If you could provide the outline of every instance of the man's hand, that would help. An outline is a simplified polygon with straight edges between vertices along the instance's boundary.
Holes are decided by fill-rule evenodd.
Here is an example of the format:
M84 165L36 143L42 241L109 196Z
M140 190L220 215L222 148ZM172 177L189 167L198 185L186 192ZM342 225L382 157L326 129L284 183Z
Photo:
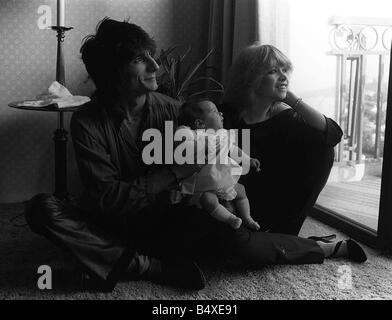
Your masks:
M261 170L260 166L260 162L259 160L255 158L251 158L250 161L250 167L255 169L256 172L260 172Z
M194 164L185 164L181 165L173 165L170 167L172 172L175 174L177 181L179 181L191 176L195 173L199 172L204 165Z

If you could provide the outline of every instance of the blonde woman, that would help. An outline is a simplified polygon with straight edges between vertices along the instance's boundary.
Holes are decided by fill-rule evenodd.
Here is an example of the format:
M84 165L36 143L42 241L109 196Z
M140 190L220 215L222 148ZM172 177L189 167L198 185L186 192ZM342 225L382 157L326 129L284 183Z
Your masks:
M240 181L246 188L254 219L262 226L262 230L274 233L297 235L306 217L309 213L328 178L334 158L334 146L341 141L342 131L338 124L313 108L290 90L290 76L294 68L289 58L274 46L255 43L242 51L232 65L222 108L225 118L225 128L250 128L250 156L259 159L264 169L258 174L251 172ZM359 260L365 260L365 255L361 248L350 241L344 241L337 245L320 241L317 243L326 250L326 256L330 256L334 252L344 255L354 251L360 256ZM313 239L328 241L322 237L313 237Z

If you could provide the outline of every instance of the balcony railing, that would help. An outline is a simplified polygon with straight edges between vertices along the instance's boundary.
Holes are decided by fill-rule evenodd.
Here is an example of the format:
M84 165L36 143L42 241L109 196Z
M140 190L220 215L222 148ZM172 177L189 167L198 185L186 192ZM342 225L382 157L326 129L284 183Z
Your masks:
M331 17L329 23L332 27L330 34L331 51L327 54L336 56L336 70L337 68L335 103L335 115L344 132L344 138L337 148L337 162L362 163L365 158L364 153L369 157L375 159L382 159L383 147L383 131L385 120L386 98L387 86L384 80L384 66L386 62L386 58L389 54L392 38L392 18ZM366 85L366 65L369 55L378 55L378 64L377 77L372 85L375 89L367 90ZM368 139L364 139L364 133L369 135L364 126L364 120L375 125L374 136L374 143L370 147Z

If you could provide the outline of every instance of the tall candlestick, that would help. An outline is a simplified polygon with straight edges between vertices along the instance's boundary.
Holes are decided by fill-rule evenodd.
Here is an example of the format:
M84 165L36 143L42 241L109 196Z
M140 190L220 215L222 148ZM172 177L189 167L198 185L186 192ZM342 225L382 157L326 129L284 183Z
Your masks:
M58 127L55 133L54 141L55 139L55 195L62 198L67 198L67 175L66 168L67 150L66 146L67 140L67 132L64 128L64 112L59 109L58 116ZM57 26L52 26L51 29L57 31L57 51L56 74L56 80L64 86L65 86L65 71L63 45L65 37L65 33L74 28L65 26L65 0L57 0Z
M65 0L57 0L57 26L65 26Z

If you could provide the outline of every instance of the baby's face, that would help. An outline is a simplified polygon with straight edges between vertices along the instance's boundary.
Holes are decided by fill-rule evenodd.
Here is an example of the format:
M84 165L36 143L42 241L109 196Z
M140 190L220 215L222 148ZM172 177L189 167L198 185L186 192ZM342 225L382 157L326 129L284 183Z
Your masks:
M215 105L215 104L209 101L204 101L199 103L204 112L204 118L203 120L207 129L211 128L212 129L217 130L223 128L223 116L221 112L220 113Z

